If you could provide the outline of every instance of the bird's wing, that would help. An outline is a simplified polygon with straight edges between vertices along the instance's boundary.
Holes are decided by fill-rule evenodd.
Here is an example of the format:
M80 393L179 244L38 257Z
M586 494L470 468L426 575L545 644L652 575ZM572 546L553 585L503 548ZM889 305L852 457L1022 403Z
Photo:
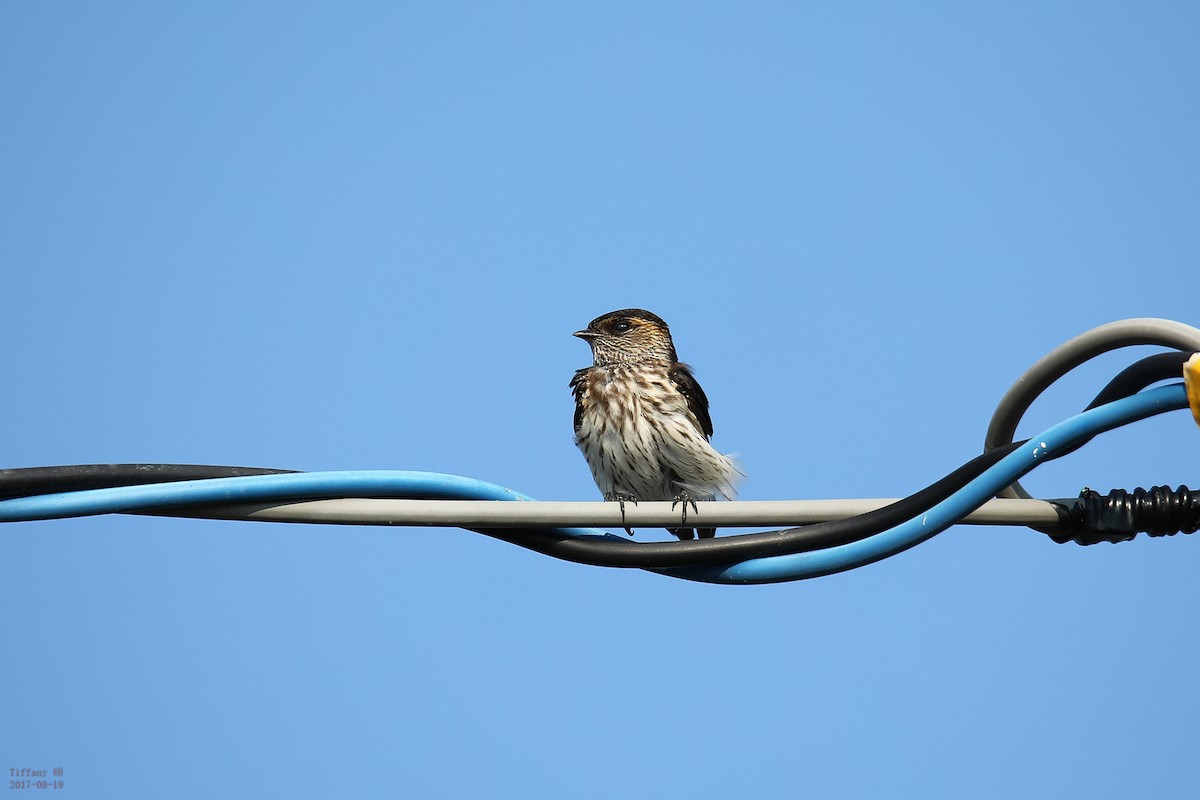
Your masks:
M709 411L709 403L704 391L694 376L689 365L677 362L669 369L668 376L679 392L685 397L688 407L706 438L711 437L713 433L713 427Z
M575 372L569 383L575 401L574 420L574 429L577 433L581 427L583 412L582 397L586 387L587 374L590 368L583 368Z

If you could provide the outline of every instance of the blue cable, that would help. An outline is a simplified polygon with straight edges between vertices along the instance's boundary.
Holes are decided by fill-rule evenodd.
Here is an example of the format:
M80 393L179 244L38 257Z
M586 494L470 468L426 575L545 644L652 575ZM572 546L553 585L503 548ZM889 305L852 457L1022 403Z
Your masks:
M750 560L722 567L692 567L655 570L670 576L703 582L729 584L756 584L789 581L822 576L863 566L896 554L925 541L951 526L995 496L1002 489L1037 466L1102 432L1168 411L1187 407L1187 398L1182 383L1153 389L1086 411L1057 424L1012 452L955 493L920 516L863 540L826 549Z
M1188 405L1182 383L1151 389L1080 414L1054 426L1009 455L922 516L857 542L815 551L748 560L728 566L673 568L654 571L678 578L711 583L769 583L815 577L862 566L908 549L949 527L1037 465L1106 430ZM390 497L524 501L532 498L498 485L460 476L425 472L372 470L293 473L199 480L76 491L0 500L0 522L37 520L111 513L125 513L191 505L266 502L285 499L313 499L347 497ZM625 540L594 528L557 528L554 532L566 536Z
M352 497L372 497L530 501L530 497L499 485L461 476L430 472L385 470L288 473L181 481L74 491L0 500L0 522L31 521L115 513L127 513L190 505L248 503L293 499L307 500ZM600 530L584 528L557 528L554 532L573 537L596 536L626 541Z

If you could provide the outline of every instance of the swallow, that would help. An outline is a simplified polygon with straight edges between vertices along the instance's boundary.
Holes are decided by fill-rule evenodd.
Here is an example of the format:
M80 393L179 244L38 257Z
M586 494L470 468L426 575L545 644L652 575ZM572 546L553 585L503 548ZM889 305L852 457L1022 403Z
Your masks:
M626 502L670 500L683 506L681 526L666 529L682 540L715 536L714 528L694 529L686 524L689 504L697 514L696 501L736 498L736 486L744 476L731 458L716 451L710 443L713 431L708 399L689 365L679 362L667 322L644 309L623 309L600 316L574 334L590 344L594 364L575 372L569 384L575 401L574 437L605 500Z

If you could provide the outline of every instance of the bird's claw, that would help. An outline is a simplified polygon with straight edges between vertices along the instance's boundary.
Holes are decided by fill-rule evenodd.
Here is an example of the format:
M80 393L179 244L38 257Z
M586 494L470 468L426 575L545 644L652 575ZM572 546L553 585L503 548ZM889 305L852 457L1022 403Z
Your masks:
M626 501L632 502L636 507L637 499L632 495L610 492L605 494L605 500L618 502L620 510L622 522L622 526L628 535L632 537L634 534L631 528L625 524L625 505Z
M678 505L682 504L681 524L686 527L687 523L687 509L690 504L694 513L698 515L698 507L695 501L685 492L682 492L674 498L672 505L672 511Z

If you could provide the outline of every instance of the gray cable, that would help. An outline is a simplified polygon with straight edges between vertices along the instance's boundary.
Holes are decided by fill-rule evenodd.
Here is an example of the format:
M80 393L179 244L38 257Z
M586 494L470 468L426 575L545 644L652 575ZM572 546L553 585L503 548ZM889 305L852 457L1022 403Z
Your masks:
M1031 367L1008 390L996 408L987 431L984 448L986 452L1013 442L1021 418L1038 396L1066 373L1102 353L1128 346L1143 345L1157 345L1191 352L1200 351L1200 329L1171 320L1152 318L1135 318L1105 324L1074 337L1050 352ZM1015 482L998 495L1005 498L1031 499L1019 482Z
M667 527L680 524L680 509L667 502L625 503L624 519L617 503L603 502L416 500L382 498L350 498L329 500L191 507L173 514L170 510L147 512L155 515L307 523L429 526L475 528L577 527ZM689 522L703 522L718 527L796 526L853 517L896 501L889 499L847 499L839 500L702 502L688 512ZM1046 500L991 500L961 522L982 525L1057 526L1060 520L1055 506Z

